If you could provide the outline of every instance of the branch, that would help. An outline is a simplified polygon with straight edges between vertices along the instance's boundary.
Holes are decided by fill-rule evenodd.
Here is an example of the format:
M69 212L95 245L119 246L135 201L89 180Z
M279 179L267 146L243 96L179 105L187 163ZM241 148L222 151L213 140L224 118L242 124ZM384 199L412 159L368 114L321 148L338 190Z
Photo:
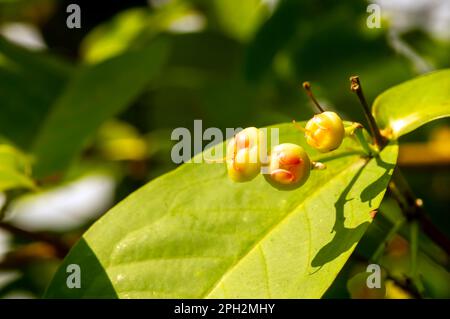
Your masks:
M450 255L450 240L432 223L423 207L423 202L415 196L410 187L402 175L398 167L394 172L391 183L389 184L389 188L397 201L408 220L417 220L420 224L421 228L426 235L431 239L447 253L447 255Z
M450 255L450 241L446 236L446 235L439 230L431 221L428 216L424 213L419 214L419 223L420 221L421 228L425 234L444 250L447 254L448 255Z

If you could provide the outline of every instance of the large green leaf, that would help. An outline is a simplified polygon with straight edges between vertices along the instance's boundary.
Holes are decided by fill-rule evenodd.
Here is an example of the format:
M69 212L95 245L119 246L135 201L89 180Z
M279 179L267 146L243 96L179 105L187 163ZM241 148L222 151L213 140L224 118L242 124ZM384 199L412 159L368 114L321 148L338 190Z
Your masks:
M82 297L163 298L319 298L326 291L350 255L371 221L371 211L379 206L397 158L397 145L388 145L377 159L368 160L362 157L360 147L352 140L348 140L334 153L320 155L305 144L304 137L290 124L276 125L280 130L280 142L294 142L304 146L313 159L319 159L327 164L327 170L313 171L305 186L292 191L281 191L274 188L261 176L248 183L233 183L227 178L224 164L186 164L150 183L134 193L114 208L91 227L69 254L49 286L46 296L70 298ZM68 289L66 285L67 274L66 269L69 264L78 264L81 268L81 289Z
M390 138L397 138L433 120L444 117L450 116L450 69L446 69L427 74L416 78L389 89L377 97L374 102L372 111L384 135Z
M15 46L0 36L0 134L13 141L22 148L31 146L36 133L54 101L63 89L71 72L71 67L58 59L40 53L34 52Z
M64 169L72 159L83 147L87 140L104 121L123 110L133 102L160 70L167 55L167 43L163 41L157 41L134 52L129 52L83 70L73 79L55 105L37 139L34 149L37 158L36 175L41 176Z

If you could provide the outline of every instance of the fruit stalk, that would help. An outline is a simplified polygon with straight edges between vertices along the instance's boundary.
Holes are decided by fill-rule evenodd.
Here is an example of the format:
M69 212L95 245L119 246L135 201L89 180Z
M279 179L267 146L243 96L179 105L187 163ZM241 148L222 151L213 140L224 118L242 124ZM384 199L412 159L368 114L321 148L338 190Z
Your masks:
M411 221L417 220L418 221L423 232L449 255L450 255L450 240L432 223L423 207L423 202L415 196L410 187L397 167L394 171L391 183L389 184L389 188L395 199L399 204L407 219Z
M373 137L373 142L380 150L386 144L386 140L381 134L375 119L370 111L370 109L363 93L359 78L358 76L351 76L350 78L351 86L351 90L356 93L363 107L366 118L368 122L372 137Z

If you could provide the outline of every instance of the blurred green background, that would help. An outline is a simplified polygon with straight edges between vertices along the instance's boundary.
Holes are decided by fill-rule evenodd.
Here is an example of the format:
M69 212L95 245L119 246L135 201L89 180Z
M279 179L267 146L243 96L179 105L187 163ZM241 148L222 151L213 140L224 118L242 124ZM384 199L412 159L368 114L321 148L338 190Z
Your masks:
M176 167L170 158L172 130L178 127L193 128L194 119L203 120L203 127L229 128L267 125L295 120L308 120L313 114L313 109L298 84L309 80L319 100L330 110L336 110L346 119L364 122L364 116L356 98L350 91L348 78L359 74L369 103L387 88L425 72L450 67L450 0L373 1L381 6L381 28L368 28L367 23L369 2L360 0L149 0L111 1L0 0L0 147L15 147L24 162L22 172L36 183L36 187L0 185L4 219L0 226L0 297L40 297L62 257L76 240L101 214L148 181ZM430 124L403 138L399 163L417 195L423 199L434 223L450 237L450 158L450 121L442 120ZM398 209L387 196L380 210L382 214L371 227L349 262L325 296L329 298L349 298L346 281L364 267L364 259L370 256L392 226ZM424 297L450 297L448 256L424 238L421 271L426 288ZM407 243L401 237L394 239L392 251L385 264L396 276L397 285L389 281L388 298L412 297L401 285L407 270ZM81 29L70 29L66 27L67 5L78 2L81 9ZM0 178L2 173L2 152L0 148Z

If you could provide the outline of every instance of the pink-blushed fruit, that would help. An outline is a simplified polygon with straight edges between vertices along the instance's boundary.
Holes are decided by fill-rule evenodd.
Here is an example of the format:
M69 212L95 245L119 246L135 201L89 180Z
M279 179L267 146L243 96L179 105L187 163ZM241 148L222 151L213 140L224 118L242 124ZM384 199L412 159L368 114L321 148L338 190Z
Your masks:
M281 189L292 189L301 186L308 179L311 168L311 162L306 152L301 146L290 143L286 143L275 146L271 152L268 173L265 178L274 186Z

